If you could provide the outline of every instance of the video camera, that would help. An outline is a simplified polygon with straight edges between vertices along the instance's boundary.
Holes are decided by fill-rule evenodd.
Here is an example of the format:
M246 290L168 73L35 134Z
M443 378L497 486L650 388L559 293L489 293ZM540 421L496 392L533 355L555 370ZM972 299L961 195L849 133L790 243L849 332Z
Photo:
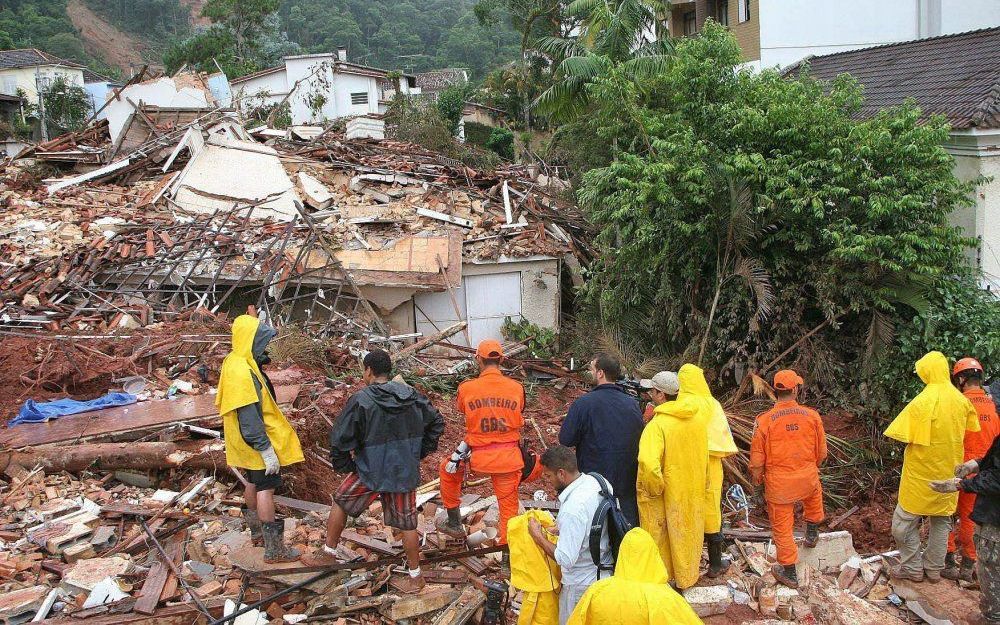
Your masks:
M642 388L638 379L634 378L622 378L615 383L622 388L626 393L634 397L638 400L641 398L641 394L646 390Z

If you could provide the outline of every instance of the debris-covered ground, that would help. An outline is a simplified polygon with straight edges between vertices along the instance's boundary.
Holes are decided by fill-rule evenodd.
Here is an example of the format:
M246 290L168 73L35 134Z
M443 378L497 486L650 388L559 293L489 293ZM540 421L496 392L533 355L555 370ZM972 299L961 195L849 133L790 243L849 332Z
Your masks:
M39 145L0 166L0 414L7 423L29 402L98 399L114 391L128 396L124 404L0 429L0 623L40 622L101 624L208 623L241 605L255 606L236 623L475 623L485 600L484 580L500 580L499 550L488 541L476 548L448 543L435 531L438 464L463 437L463 421L454 404L454 388L474 370L465 320L424 332L393 332L391 290L451 293L461 284L463 265L507 259L558 258L567 280L578 284L590 260L592 230L575 206L560 196L564 185L539 169L513 165L482 173L419 147L382 138L381 119L363 119L347 127L244 128L229 110L164 108L129 102L128 115ZM374 345L391 351L402 379L426 393L446 419L439 450L422 462L420 530L429 586L415 597L393 590L402 560L399 538L381 524L377 505L344 535L359 560L335 572L295 564L265 571L240 518L241 479L226 467L214 394L220 363L229 349L229 323L250 305L265 313L280 329L269 371L281 404L301 438L306 460L288 470L278 504L291 543L306 552L321 545L331 493L340 479L328 464L327 435L348 397L361 387L357 357ZM727 496L726 531L733 568L724 577L685 592L707 623L830 623L969 622L977 613L977 589L949 583L891 586L886 577L891 545L892 479L857 480L840 510L829 510L819 547L803 551L799 591L778 587L769 572L769 527L757 500ZM538 451L554 443L567 408L588 386L569 358L536 356L528 338L506 344L508 373L526 383L528 401L524 438ZM495 526L498 513L487 482L472 477L462 506L469 533ZM848 418L831 429L833 465L844 463L853 426ZM538 483L521 488L524 506L557 509L554 495ZM755 405L730 415L734 433L746 443ZM731 483L749 488L738 458L727 467ZM174 78L193 90L204 83L195 75ZM512 591L508 611L516 619L519 595Z

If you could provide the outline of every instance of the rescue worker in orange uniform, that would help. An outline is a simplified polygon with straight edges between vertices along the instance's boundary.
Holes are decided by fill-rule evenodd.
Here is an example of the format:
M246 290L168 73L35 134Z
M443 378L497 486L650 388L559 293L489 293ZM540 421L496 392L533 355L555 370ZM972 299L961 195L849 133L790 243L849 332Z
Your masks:
M807 530L804 546L812 548L818 543L818 525L825 517L818 467L827 458L827 444L822 420L816 411L798 404L797 397L803 379L791 370L781 370L774 376L776 400L773 408L758 416L751 445L750 470L754 484L765 484L765 498L777 553L777 563L772 566L772 573L779 582L791 588L797 588L796 564L798 559L797 547L793 534L795 520L794 507L797 502L803 502Z
M525 393L522 385L501 372L500 365L504 357L502 347L497 340L483 340L477 348L476 360L480 370L479 377L464 382L459 386L457 398L458 408L466 417L466 437L449 459L445 457L440 466L440 495L448 516L437 521L437 530L456 538L464 538L466 534L460 512L461 487L467 469L474 473L490 475L499 506L499 541L506 544L507 520L517 515L519 506L518 487L521 482L537 478L542 469L537 457L521 447L521 430L524 424Z
M966 431L964 438L964 461L983 459L1000 430L1000 422L993 399L986 393L982 385L984 374L983 366L974 358L964 358L955 363L952 374L952 380L955 385L972 404L978 414L981 430L978 432ZM970 518L976 499L976 493L960 491L957 511L959 518L958 524L949 535L945 569L941 571L941 577L952 580L973 581L977 557L973 539L975 524ZM956 553L959 546L963 549L960 569L956 558Z

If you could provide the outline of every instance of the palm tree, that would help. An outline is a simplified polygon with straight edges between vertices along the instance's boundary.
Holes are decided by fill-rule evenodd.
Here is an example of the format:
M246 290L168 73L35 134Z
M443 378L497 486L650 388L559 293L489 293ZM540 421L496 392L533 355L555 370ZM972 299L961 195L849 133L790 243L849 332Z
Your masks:
M669 3L665 0L573 0L567 8L567 14L581 20L579 31L574 37L547 37L539 40L537 48L555 61L557 81L538 97L534 104L539 111L549 114L556 121L565 121L577 116L587 105L586 85L609 72L618 65L628 78L639 79L664 71L668 65L672 47L664 25Z

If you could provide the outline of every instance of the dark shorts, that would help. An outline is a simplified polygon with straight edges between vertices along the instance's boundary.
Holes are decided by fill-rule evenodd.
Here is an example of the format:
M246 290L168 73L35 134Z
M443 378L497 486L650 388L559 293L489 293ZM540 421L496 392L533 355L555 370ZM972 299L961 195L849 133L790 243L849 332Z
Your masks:
M415 491L403 493L380 493L371 490L362 483L357 473L350 473L334 494L333 499L345 512L349 517L357 517L363 512L377 499L381 500L383 511L383 518L386 525L402 530L415 530L417 526L417 516Z
M281 472L271 475L266 475L264 470L243 469L247 476L247 480L259 491L276 490L282 485Z

